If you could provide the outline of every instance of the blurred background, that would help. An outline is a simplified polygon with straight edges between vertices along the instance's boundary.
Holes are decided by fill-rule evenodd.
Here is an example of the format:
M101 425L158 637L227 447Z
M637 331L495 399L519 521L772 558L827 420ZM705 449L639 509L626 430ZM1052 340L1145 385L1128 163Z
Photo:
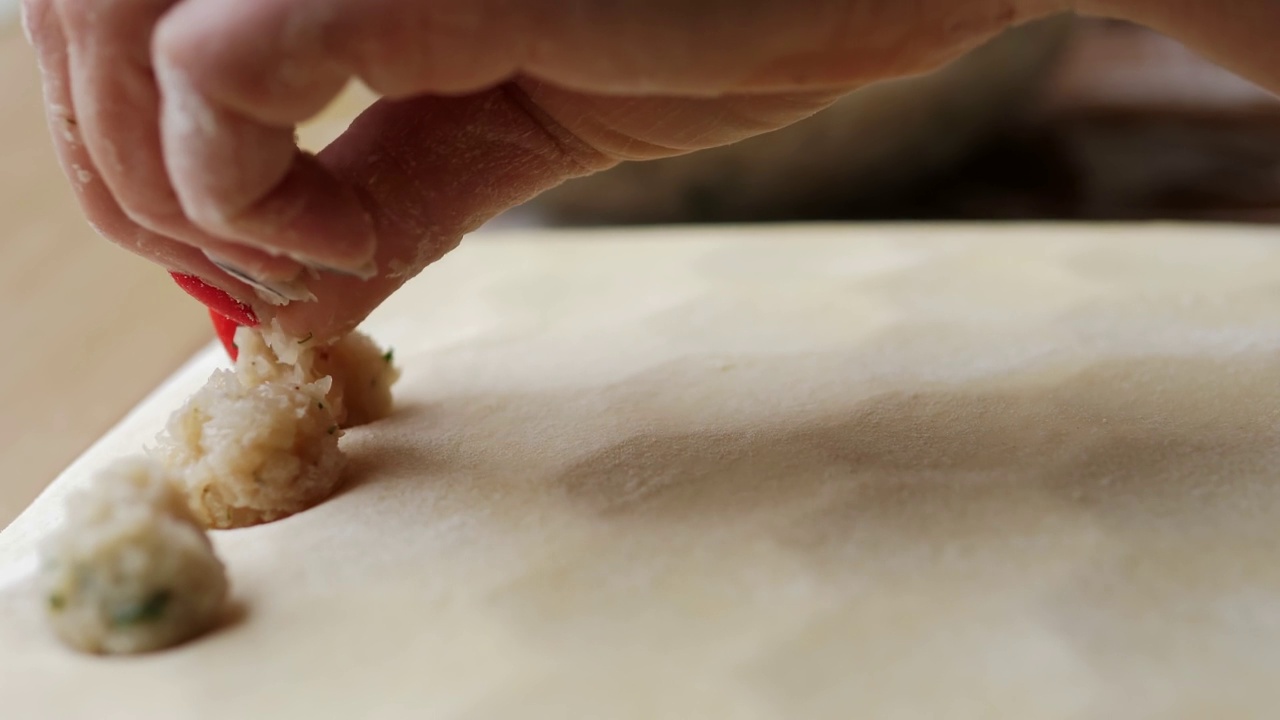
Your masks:
M1276 121L1280 103L1270 94L1202 60L1172 41L1124 23L1080 21L1066 16L1015 29L935 74L867 87L804 123L736 145L669 160L631 165L562 186L537 202L539 219L573 224L804 220L1115 220L1163 219L1269 221L1280 196L1280 126Z
M514 226L847 220L858 221L1180 220L1270 223L1280 209L1280 101L1157 35L1120 23L1058 18L1016 29L934 74L868 87L802 124L742 144L666 161L632 165L570 183L492 223L493 229ZM0 336L6 339L0 392L0 527L9 522L55 475L211 337L204 311L174 288L165 274L96 238L81 216L57 167L45 133L35 64L5 0L0 2ZM301 133L305 145L317 148L341 131L370 98L356 87Z

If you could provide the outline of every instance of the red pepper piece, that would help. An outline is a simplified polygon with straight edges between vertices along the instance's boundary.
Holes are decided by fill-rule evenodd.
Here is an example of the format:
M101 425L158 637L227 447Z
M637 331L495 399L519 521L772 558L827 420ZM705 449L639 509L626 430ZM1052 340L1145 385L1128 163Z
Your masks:
M170 275L182 289L214 312L240 325L257 326L259 321L251 307L235 299L225 292L204 282L199 278L192 275L174 272Z
M251 307L234 299L227 293L206 283L196 276L174 272L170 275L182 289L207 307L217 336L234 362L238 356L238 349L234 342L234 336L237 328L242 325L255 326L260 323Z
M235 321L222 315L210 308L209 313L217 336L222 343L232 361L236 360L238 356L238 348L235 343L234 338L236 331L240 325Z

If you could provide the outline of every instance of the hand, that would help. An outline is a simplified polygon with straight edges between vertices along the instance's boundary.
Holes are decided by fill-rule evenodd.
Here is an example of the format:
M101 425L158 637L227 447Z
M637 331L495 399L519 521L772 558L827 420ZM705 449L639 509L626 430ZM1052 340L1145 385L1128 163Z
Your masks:
M1180 38L1255 78L1280 87L1280 63L1271 49L1271 32L1280 25L1280 1L1147 0L918 0L820 0L798 6L783 0L507 0L24 0L24 23L41 59L49 119L59 158L92 225L109 239L168 268L201 276L297 334L329 338L352 328L399 286L489 218L567 179L601 170L623 161L657 158L741 140L800 120L867 82L929 70L959 56L1012 24L1071 9L1140 21ZM293 127L320 111L354 76L384 97L317 157L298 151Z

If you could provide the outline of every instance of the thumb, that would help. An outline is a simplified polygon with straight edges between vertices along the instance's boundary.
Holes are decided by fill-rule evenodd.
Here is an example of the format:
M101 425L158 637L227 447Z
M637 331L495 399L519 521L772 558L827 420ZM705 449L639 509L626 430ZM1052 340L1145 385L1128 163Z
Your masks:
M566 180L610 167L621 160L662 157L733 141L793 122L832 102L839 92L688 98L635 98L585 95L530 81L515 81L477 94L458 97L427 96L401 101L380 100L362 114L344 134L318 155L319 162L342 183L354 189L373 221L378 241L376 259L380 275L368 280L326 272L308 285L316 299L279 308L260 307L262 317L275 317L290 334L328 339L351 330L407 280L455 247L463 236L494 216Z

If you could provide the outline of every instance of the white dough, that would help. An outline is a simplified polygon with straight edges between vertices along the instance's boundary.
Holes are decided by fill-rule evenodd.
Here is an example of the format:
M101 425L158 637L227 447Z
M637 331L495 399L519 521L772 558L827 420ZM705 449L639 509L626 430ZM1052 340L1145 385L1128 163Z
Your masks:
M5 718L216 717L685 720L861 719L1037 720L1274 718L1280 695L1280 246L1273 227L863 224L525 233L472 239L380 306L367 327L392 342L406 370L392 417L343 436L353 488L285 522L216 536L248 613L231 631L140 664L78 662L25 621L28 587L0 587L0 709ZM0 577L13 571L58 512L60 494L84 484L103 463L140 445L223 359L212 349L176 376L80 460L0 536Z

